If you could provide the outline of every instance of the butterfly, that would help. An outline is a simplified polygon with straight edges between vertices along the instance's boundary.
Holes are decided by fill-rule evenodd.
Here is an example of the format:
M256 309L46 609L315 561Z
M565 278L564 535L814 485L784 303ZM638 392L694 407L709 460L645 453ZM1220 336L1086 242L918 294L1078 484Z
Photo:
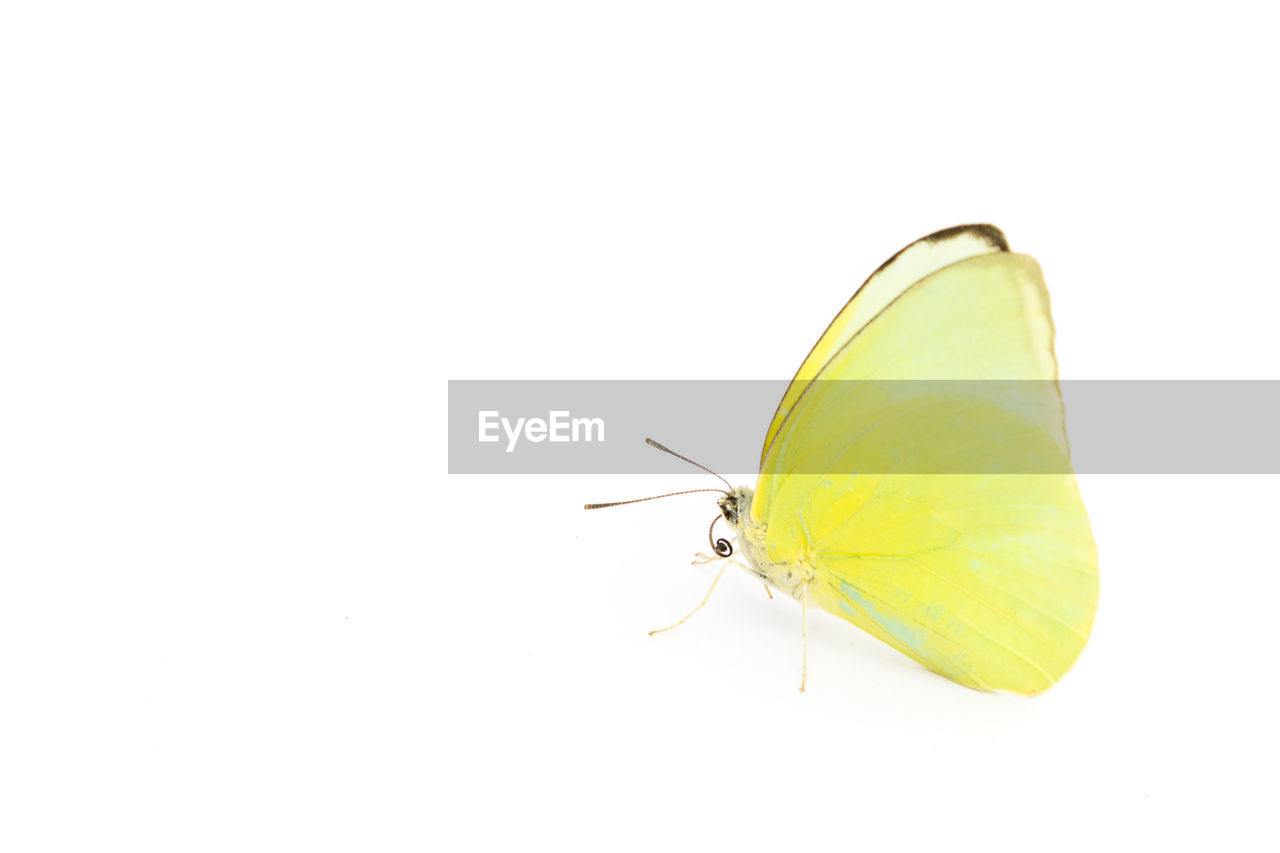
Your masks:
M1002 231L990 225L966 225L938 231L899 251L871 275L828 326L787 387L765 434L756 488L730 486L717 501L720 515L736 535L746 570L801 603L804 639L800 690L806 689L808 608L814 605L846 620L932 671L972 689L1036 695L1050 688L1072 667L1089 640L1099 589L1095 542L1072 469L1057 371L1047 288L1036 260L1010 251ZM730 559L732 544L712 537L716 558Z

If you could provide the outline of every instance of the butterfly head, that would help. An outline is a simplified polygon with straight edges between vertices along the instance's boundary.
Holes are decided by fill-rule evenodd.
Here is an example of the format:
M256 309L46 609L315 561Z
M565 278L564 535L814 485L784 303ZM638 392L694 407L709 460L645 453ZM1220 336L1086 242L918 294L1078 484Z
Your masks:
M738 487L716 500L723 517L734 529L739 527L741 520L750 508L751 492L747 487Z

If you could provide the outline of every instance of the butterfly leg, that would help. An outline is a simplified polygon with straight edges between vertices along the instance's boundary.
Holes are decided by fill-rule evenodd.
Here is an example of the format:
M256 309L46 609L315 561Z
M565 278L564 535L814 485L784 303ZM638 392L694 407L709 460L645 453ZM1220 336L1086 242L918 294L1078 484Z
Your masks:
M711 562L715 562L718 560L727 560L740 569L752 574L750 566L734 557L713 557L700 551L694 555L694 561L691 565L700 566L704 566ZM769 601L773 601L773 590L769 589L769 585L762 580L760 583L764 589L764 594L769 597Z
M650 631L649 634L651 636L674 629L686 621L706 604L717 585L728 567L728 563L726 562L714 579L703 600L691 611L685 616L677 622L667 627Z
M801 598L802 608L802 679L799 690L802 694L805 690L805 685L807 678L807 610L808 604L807 600L808 582L802 588L802 594Z
M718 559L727 559L723 557L713 557L697 551L691 565L705 565ZM751 573L750 567L734 558L727 558L730 562ZM762 584L769 598L772 600L773 596L768 584L762 581Z

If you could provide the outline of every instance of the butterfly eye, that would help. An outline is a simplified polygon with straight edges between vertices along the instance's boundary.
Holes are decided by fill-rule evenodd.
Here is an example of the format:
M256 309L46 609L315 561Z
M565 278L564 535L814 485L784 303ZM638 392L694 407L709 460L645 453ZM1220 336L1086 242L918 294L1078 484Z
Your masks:
M730 525L736 526L738 517L738 507L736 501L731 497L727 497L718 502L721 510L722 516Z

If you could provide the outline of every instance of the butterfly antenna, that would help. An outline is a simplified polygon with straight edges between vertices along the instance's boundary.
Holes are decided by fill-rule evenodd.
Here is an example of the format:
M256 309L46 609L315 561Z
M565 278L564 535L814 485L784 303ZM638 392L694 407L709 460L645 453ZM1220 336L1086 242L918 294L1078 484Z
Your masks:
M675 452L650 438L645 438L646 443L655 448L691 464L711 474L719 479L732 490L733 486L722 476L703 465Z
M614 502L585 504L583 508L588 510L612 507L658 499L667 497L694 493L709 492L716 492L727 494L724 490L718 489L710 488L708 489L699 489L680 491L648 497Z

